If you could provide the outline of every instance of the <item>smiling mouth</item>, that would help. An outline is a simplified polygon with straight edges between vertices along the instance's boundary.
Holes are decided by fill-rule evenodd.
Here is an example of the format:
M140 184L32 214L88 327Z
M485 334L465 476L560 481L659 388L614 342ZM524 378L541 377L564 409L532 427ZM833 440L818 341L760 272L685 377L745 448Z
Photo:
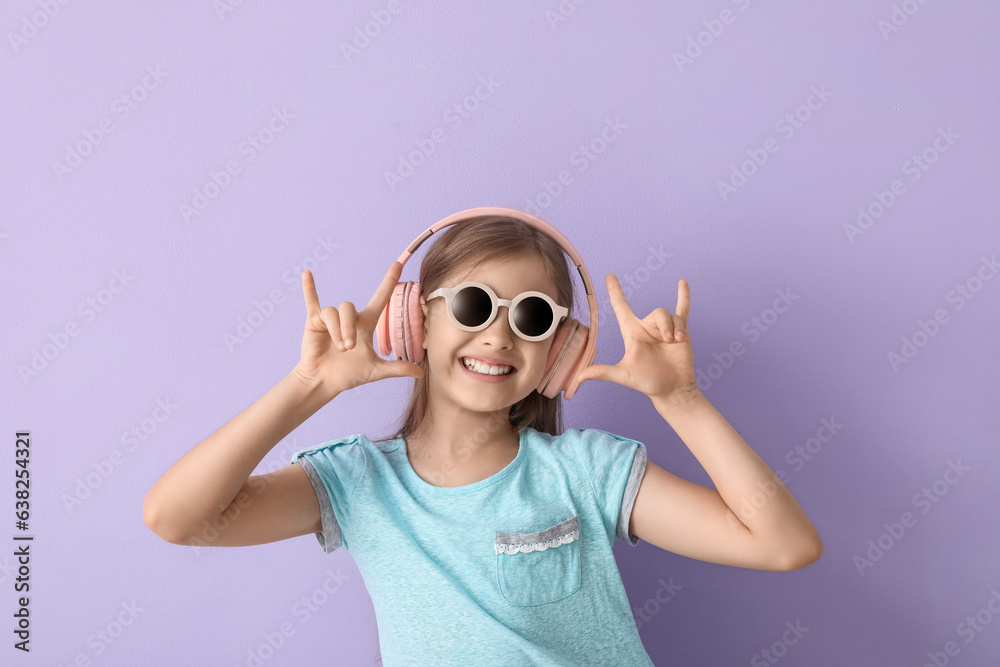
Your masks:
M466 357L459 358L459 362L463 367L472 372L487 376L506 376L511 375L517 372L517 369L513 366L509 365L497 366L498 367L505 367L509 369L508 371L495 373L489 372L489 369L493 367L493 365L487 365L476 362L470 364L466 362ZM484 370L477 370L477 367L482 369Z

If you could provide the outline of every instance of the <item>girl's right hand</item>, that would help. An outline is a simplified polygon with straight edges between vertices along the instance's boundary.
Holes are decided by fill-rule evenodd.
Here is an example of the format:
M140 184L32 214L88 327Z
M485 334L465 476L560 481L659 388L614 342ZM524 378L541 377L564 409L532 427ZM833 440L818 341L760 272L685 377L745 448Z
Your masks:
M329 306L321 309L313 277L309 269L302 272L302 283L307 315L301 349L301 358L295 368L296 373L309 387L323 387L335 392L342 392L364 384L390 377L423 377L424 370L416 364L402 360L385 360L375 352L372 341L378 320L396 285L402 270L402 264L396 260L392 265L364 310L357 314L352 302L342 302L339 309Z

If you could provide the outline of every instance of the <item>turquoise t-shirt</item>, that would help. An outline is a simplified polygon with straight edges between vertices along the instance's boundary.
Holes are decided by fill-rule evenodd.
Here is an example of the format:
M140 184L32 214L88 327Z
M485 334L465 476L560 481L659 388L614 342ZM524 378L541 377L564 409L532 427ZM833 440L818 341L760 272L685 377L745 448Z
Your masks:
M597 429L567 429L558 437L529 428L521 431L517 455L501 472L473 484L440 488L421 479L410 466L403 438L375 443L360 433L295 452L291 461L302 464L315 490L321 510L322 531L315 534L326 554L342 546L353 556L373 602L384 666L557 665L653 665L641 642L611 547L616 538L634 546L639 538L628 532L629 518L647 462L644 444Z

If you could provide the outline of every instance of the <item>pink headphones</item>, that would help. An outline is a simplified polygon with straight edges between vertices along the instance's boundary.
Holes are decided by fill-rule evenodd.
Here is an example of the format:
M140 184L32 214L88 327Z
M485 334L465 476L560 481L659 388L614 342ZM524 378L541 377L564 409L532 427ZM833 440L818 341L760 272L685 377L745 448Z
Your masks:
M582 259L568 239L548 223L523 211L502 207L479 207L458 212L441 220L417 237L399 257L398 261L403 265L427 238L441 229L485 215L500 215L514 218L547 232L560 244L575 264L586 291L590 313L590 327L583 326L573 318L563 320L556 331L537 392L551 398L563 391L565 400L570 400L579 387L578 374L593 362L597 355L596 342L598 308L592 283ZM376 331L379 354L383 357L391 353L396 359L419 363L423 358L423 315L420 305L420 282L398 282L377 323Z

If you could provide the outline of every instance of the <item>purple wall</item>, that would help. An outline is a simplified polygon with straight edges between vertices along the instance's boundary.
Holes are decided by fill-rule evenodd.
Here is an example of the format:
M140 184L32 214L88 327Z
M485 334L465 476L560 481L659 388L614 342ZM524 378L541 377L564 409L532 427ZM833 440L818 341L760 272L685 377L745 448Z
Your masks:
M805 569L782 574L698 562L643 543L614 547L644 643L657 665L987 665L1000 653L1000 568L996 557L998 344L1000 297L997 180L997 8L993 2L794 2L630 3L551 1L539 3L318 3L290 9L274 2L95 3L13 0L0 9L0 120L3 126L0 219L3 313L2 507L14 538L14 433L31 432L31 654L16 652L10 630L0 663L43 665L255 665L373 664L379 656L372 601L348 551L324 555L313 536L236 549L180 547L156 538L142 522L142 497L171 464L270 389L298 360L304 312L298 272L313 270L322 304L365 303L391 263L423 227L464 208L497 204L531 210L565 232L586 260L602 305L598 363L617 363L624 349L603 279L616 273L638 315L675 304L678 278L692 286L690 329L703 392L774 470L780 470L824 539L823 558ZM652 461L686 479L711 486L710 478L646 397L620 385L594 381L566 404L567 426L601 428L644 441ZM260 463L258 474L285 466L292 452L350 433L385 434L403 408L409 380L392 380L344 394L292 433ZM6 628L17 606L13 538L0 562ZM417 278L417 259L404 267L403 280Z

